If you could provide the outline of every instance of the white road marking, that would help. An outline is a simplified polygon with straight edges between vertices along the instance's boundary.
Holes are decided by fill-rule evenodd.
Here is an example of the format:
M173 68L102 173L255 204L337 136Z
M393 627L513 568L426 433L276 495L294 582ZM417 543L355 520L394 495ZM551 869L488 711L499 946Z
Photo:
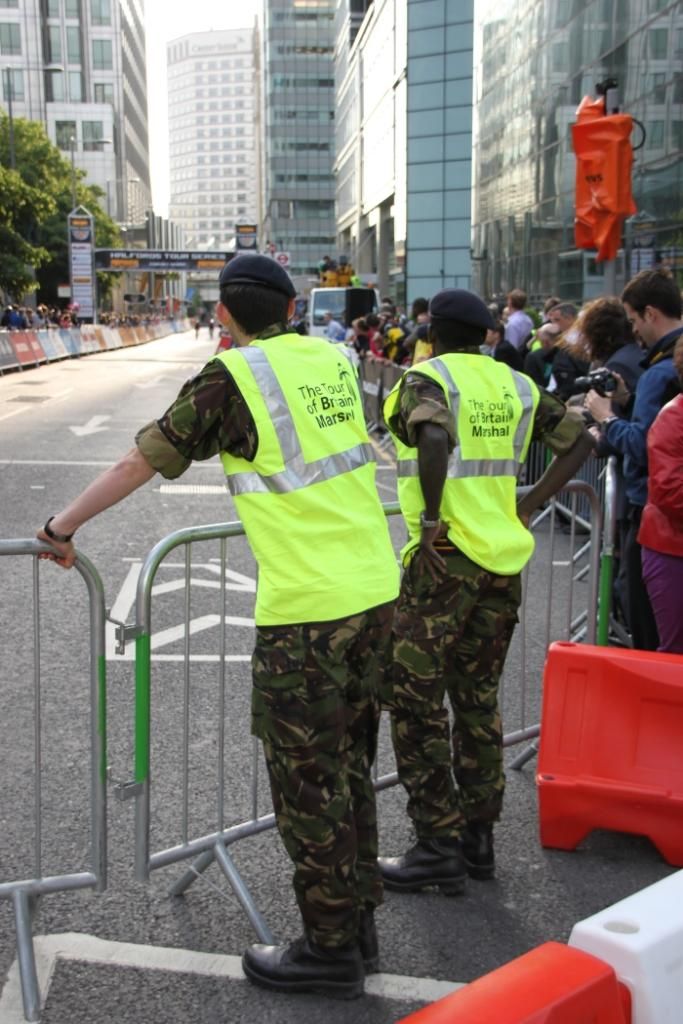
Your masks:
M89 421L85 424L80 426L70 426L70 430L78 437L89 435L110 429L102 425L112 417L108 415L96 415L91 417Z
M193 974L241 982L246 981L239 956L212 954L174 948L111 941L79 933L64 933L45 936L37 936L33 939L41 1006L45 1005L51 982L59 962L80 962L124 968L129 967L146 970L158 970L182 974ZM365 979L365 994L386 999L431 1003L463 987L463 983L389 974L374 974ZM18 960L14 959L0 998L0 1019L3 1024L25 1024ZM273 999L282 999L280 995L274 994Z
M11 411L0 417L0 421L5 420L17 415L29 411L29 406L24 406Z
M141 560L124 559L131 562L125 579L117 595L110 612L110 618L119 622L129 622L133 616L138 581L142 567ZM255 593L256 585L255 580L226 567L223 579L205 579L199 576L190 576L189 581L190 586L211 589L250 593ZM153 633L151 639L152 661L184 661L184 654L160 654L157 649L184 640L186 632L185 622ZM175 563L163 562L159 569L174 569L183 571L183 577L156 583L152 587L152 599L185 589L185 563ZM135 656L134 644L127 644L125 653L121 655L116 653L115 625L108 621L106 625L106 661L132 661ZM210 614L191 619L189 625L190 636L213 628L221 624L221 615ZM225 616L223 625L254 628L254 618L239 616ZM212 563L193 563L192 572L202 569L218 577L221 571L220 564ZM204 655L192 652L189 660L193 662L220 661L220 654ZM227 655L225 661L249 661L252 655Z

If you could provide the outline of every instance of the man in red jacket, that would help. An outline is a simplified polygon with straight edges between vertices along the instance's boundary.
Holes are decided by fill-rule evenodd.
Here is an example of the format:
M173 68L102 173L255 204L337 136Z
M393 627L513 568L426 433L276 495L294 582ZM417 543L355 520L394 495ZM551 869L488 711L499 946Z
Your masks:
M648 433L647 444L649 469L647 502L643 511L638 537L641 546L643 576L656 620L659 636L659 651L683 654L683 394L680 394L661 409ZM683 337L680 337L674 351L674 363L677 369L680 384L683 389Z

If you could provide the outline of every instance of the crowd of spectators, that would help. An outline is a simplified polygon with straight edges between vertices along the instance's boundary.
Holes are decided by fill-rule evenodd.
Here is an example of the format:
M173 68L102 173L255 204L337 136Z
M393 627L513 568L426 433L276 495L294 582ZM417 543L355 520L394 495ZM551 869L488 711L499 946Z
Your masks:
M67 328L78 327L82 322L78 305L74 304L63 308L42 304L32 307L7 304L0 319L0 329L9 330L40 330L54 328ZM97 318L97 323L114 328L121 326L137 327L150 325L175 318L159 312L127 313L100 311Z

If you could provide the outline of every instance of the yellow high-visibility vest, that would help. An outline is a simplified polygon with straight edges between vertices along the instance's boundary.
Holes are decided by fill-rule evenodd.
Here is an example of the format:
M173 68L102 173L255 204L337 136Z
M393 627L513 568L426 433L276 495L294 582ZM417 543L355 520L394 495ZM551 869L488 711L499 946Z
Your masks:
M533 553L534 539L516 514L516 486L518 473L527 455L539 393L533 381L525 375L512 370L506 364L474 354L450 353L428 360L406 372L428 376L444 390L456 424L456 446L451 454L439 514L448 527L448 539L474 562L489 571L501 575L513 575L521 570ZM394 435L398 460L398 497L411 538L401 553L404 560L419 543L421 532L419 518L425 504L418 476L417 449L408 447ZM384 410L386 424L398 405L400 381L385 400Z
M222 352L217 357L231 374L254 419L258 440L257 454L252 462L225 452L220 455L235 504L259 568L255 616L257 626L341 619L397 597L399 571L375 483L376 466L374 452L368 436L355 371L343 351L325 340L288 333Z

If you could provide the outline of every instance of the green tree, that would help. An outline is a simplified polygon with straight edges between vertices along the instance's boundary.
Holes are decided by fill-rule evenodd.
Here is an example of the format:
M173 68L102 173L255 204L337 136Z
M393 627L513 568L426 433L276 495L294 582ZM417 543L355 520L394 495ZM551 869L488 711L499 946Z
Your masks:
M96 245L105 247L122 245L118 226L99 205L104 193L101 188L84 184L84 172L74 167L50 141L41 123L18 118L13 119L16 170L9 170L9 121L6 114L0 114L0 287L16 299L38 287L40 299L48 303L57 301L57 285L69 279L67 225L67 216L72 208L74 191L77 205L85 206L94 217ZM102 295L113 287L112 275L100 275Z

